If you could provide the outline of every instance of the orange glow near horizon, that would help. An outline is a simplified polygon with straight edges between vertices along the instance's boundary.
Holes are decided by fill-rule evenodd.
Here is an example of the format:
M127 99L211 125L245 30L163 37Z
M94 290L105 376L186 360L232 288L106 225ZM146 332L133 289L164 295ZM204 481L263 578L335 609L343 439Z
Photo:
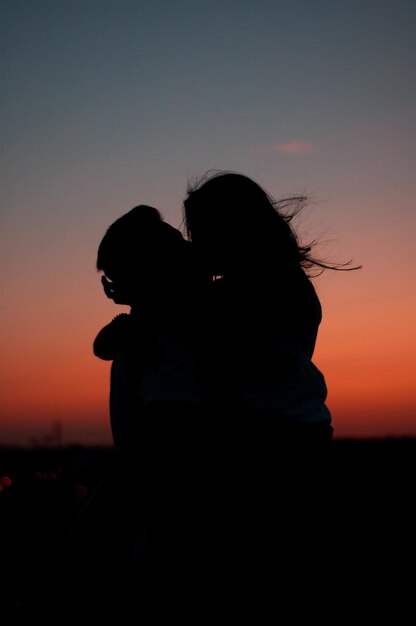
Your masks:
M104 298L98 277L92 265L81 294L79 284L62 289L60 275L51 290L31 293L31 307L29 313L21 297L22 289L8 297L9 314L3 312L0 321L6 334L0 366L1 396L0 443L28 443L35 437L40 440L50 432L54 423L61 422L64 442L111 442L108 405L110 364L99 360L92 354L92 342L99 329L122 309ZM416 347L413 312L416 308L416 295L409 288L409 273L395 274L388 261L385 266L377 264L351 274L328 272L314 282L323 307L323 319L318 337L314 360L325 376L328 388L328 406L331 410L336 437L399 436L416 436L415 376L416 366ZM79 275L85 274L85 268L80 266Z
M49 310L46 317L45 294L40 294L40 301L33 294L31 315L24 318L21 302L9 304L19 313L2 321L8 339L2 352L0 443L29 443L35 436L39 441L50 432L53 424L59 422L62 426L63 442L111 443L108 406L110 363L95 358L92 352L92 342L99 329L121 310L103 297L98 277L92 269L85 286L85 297L79 297L58 289L50 295ZM328 388L328 405L331 410L336 437L399 436L416 436L415 393L416 350L412 312L416 307L416 296L407 289L406 278L389 279L389 295L385 291L387 271L377 268L348 274L326 273L316 281L317 291L323 305L323 320L318 337L314 361L324 374Z
M101 361L93 356L91 347L94 327L94 317L90 315L85 327L80 326L69 335L62 335L62 328L50 325L34 338L15 340L12 350L5 353L2 368L2 428L0 438L1 443L27 443L35 437L40 441L57 421L62 425L64 442L111 443L108 409L110 363ZM386 335L384 323L379 319L363 334L359 328L364 324L362 315L352 316L350 311L346 317L325 317L318 339L315 362L325 375L328 387L328 405L332 413L336 437L399 436L416 436L414 389L414 354L410 343L401 342L402 348L399 352L396 342L399 331L407 336L408 326L395 327L390 337ZM27 348L31 340L31 351Z

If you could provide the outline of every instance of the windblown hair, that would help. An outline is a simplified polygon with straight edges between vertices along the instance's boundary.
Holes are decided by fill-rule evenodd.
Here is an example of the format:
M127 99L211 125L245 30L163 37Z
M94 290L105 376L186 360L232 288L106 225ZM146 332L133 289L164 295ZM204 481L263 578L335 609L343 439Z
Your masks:
M225 172L218 172L213 175L207 174L194 185L187 188L187 196L184 202L184 218L187 235L193 241L211 238L212 249L221 241L225 249L228 242L230 255L236 254L253 268L266 262L294 268L299 266L308 273L315 268L320 273L326 269L349 271L361 267L351 265L351 261L339 264L326 262L314 256L311 251L316 242L306 245L302 245L291 221L302 210L308 199L302 195L276 201L258 184L251 179L241 174Z

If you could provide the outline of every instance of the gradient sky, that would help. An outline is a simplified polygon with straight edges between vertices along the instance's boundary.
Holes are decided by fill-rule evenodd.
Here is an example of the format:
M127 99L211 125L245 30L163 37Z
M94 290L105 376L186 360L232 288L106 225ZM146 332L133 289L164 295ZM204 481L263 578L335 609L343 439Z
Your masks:
M253 177L276 197L305 192L312 202L296 222L303 240L320 239L319 253L330 261L356 260L364 269L349 273L325 272L315 283L325 312L314 358L327 380L336 436L416 435L416 277L416 174L416 3L412 0L226 0L203 2L196 0L1 0L1 268L2 272L0 442L29 443L34 436L41 440L60 420L65 442L109 441L108 403L109 365L92 356L92 342L98 330L120 310L104 297L95 267L96 248L107 227L117 217L139 203L154 204L175 227L181 224L181 205L188 181L211 169L231 169Z

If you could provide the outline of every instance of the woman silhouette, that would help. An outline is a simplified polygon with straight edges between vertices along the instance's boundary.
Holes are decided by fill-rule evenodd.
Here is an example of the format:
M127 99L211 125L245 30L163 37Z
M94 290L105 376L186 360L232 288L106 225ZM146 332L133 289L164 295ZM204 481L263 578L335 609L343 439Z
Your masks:
M312 361L321 315L321 305L307 271L314 268L346 269L321 262L312 256L310 247L302 246L290 221L305 199L297 197L277 203L257 183L245 176L233 173L219 173L205 179L189 191L184 203L185 226L202 265L211 281L201 311L206 322L201 333L199 363L205 385L205 400L214 411L225 408L233 412L237 406L242 414L272 418L273 430L279 434L278 440L285 442L324 442L330 440L333 432L330 412L325 404L327 393L324 377ZM296 210L289 216L286 211L292 206Z

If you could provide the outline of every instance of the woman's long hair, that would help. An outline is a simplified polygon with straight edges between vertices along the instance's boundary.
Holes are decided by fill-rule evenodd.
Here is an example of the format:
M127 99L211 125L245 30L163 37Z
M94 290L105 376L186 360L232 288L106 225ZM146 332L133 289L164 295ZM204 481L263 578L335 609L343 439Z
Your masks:
M221 251L224 262L236 266L245 271L249 268L255 272L265 261L275 267L283 265L287 268L302 268L308 275L320 273L326 269L341 271L351 271L361 267L352 265L350 261L343 263L330 263L316 257L311 253L316 242L306 245L302 245L292 223L293 218L303 209L307 199L301 195L276 201L258 184L251 179L241 174L225 172L218 172L212 175L208 173L194 185L188 187L187 196L184 202L184 215L185 227L188 237L198 245L217 254Z

